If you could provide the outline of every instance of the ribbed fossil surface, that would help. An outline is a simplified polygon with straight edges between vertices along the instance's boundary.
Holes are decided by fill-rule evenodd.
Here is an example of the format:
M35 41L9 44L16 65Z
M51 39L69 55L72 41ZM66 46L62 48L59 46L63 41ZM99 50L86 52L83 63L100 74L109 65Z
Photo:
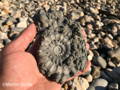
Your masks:
M40 69L40 72L45 75L48 79L53 80L59 83L63 83L65 81L69 78L73 76L78 72L81 70L84 70L87 60L87 55L86 44L83 38L82 39L81 28L78 22L76 22L71 20L70 21L68 17L64 16L62 11L50 10L46 11L42 9L43 10L39 10L37 14L35 16L35 24L36 22L38 26L38 30L42 33L39 34L41 39L42 39L39 48L38 53L39 57L38 61L38 65Z

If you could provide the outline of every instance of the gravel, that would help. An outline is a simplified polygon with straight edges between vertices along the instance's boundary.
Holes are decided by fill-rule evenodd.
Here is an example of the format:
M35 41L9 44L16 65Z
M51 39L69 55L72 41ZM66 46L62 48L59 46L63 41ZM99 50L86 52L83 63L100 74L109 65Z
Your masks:
M58 10L60 9L70 20L74 20L78 22L85 31L87 35L87 42L89 43L90 47L90 52L88 56L88 61L89 59L92 63L92 69L90 73L91 76L83 76L85 77L78 76L77 78L70 81L65 83L62 87L62 90L80 90L80 85L85 86L81 84L80 83L81 79L79 77L88 79L89 85L86 85L85 89L81 89L83 90L87 90L87 89L88 87L92 89L88 89L89 90L99 90L95 88L97 87L92 86L92 83L97 80L100 82L99 87L103 85L101 82L103 82L102 81L106 83L104 85L104 89L99 89L101 90L105 90L106 88L109 90L120 90L119 79L120 56L119 55L120 51L120 0L17 0L0 0L0 51L10 42L16 38L29 24L33 22L33 17L37 12L40 9L44 9L47 11L51 8L55 8ZM97 64L92 60L96 57L102 57L102 59L98 60ZM47 26L46 22L45 24L44 22L43 26ZM87 82L84 79L83 82ZM69 12L71 14L66 14ZM75 86L75 83L79 83L77 84Z

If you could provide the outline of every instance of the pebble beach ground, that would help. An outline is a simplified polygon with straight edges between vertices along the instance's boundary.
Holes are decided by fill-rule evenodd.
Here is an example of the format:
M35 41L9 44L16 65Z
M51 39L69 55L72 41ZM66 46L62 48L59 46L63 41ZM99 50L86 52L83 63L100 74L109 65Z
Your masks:
M16 38L29 24L33 22L32 18L38 9L43 8L47 10L52 7L54 7L59 10L60 9L62 9L65 15L68 11L72 11L70 15L70 19L78 20L82 27L85 31L87 35L87 40L90 46L90 50L89 53L88 58L92 63L91 70L90 74L83 77L77 77L73 80L65 83L62 87L61 90L120 90L120 77L119 79L120 71L120 1L118 0L0 0L0 51L10 42Z

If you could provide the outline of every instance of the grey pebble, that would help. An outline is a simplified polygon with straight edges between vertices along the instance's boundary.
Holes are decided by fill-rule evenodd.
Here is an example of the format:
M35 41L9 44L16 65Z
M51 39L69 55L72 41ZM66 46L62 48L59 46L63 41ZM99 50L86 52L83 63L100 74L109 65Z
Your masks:
M105 69L107 65L106 61L103 57L99 56L95 57L96 64L98 64L101 68Z
M107 89L108 81L104 79L100 78L95 80L94 80L92 84L91 84L94 88L95 86L95 90L106 90Z

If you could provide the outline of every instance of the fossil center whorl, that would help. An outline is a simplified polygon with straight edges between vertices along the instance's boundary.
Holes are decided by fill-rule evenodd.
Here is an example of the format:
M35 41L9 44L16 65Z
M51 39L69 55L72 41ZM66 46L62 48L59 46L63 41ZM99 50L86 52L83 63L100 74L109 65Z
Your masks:
M54 54L58 56L65 54L64 53L62 46L58 45L60 46L55 46L53 52L54 50Z
M41 45L40 49L39 53L40 51L40 56L46 58L50 58L50 60L52 60L56 62L57 63L60 61L58 60L63 60L61 62L65 60L70 54L70 49L71 47L70 42L67 37L64 36L60 34L54 34L56 35L51 35L47 37L45 37L42 44Z

